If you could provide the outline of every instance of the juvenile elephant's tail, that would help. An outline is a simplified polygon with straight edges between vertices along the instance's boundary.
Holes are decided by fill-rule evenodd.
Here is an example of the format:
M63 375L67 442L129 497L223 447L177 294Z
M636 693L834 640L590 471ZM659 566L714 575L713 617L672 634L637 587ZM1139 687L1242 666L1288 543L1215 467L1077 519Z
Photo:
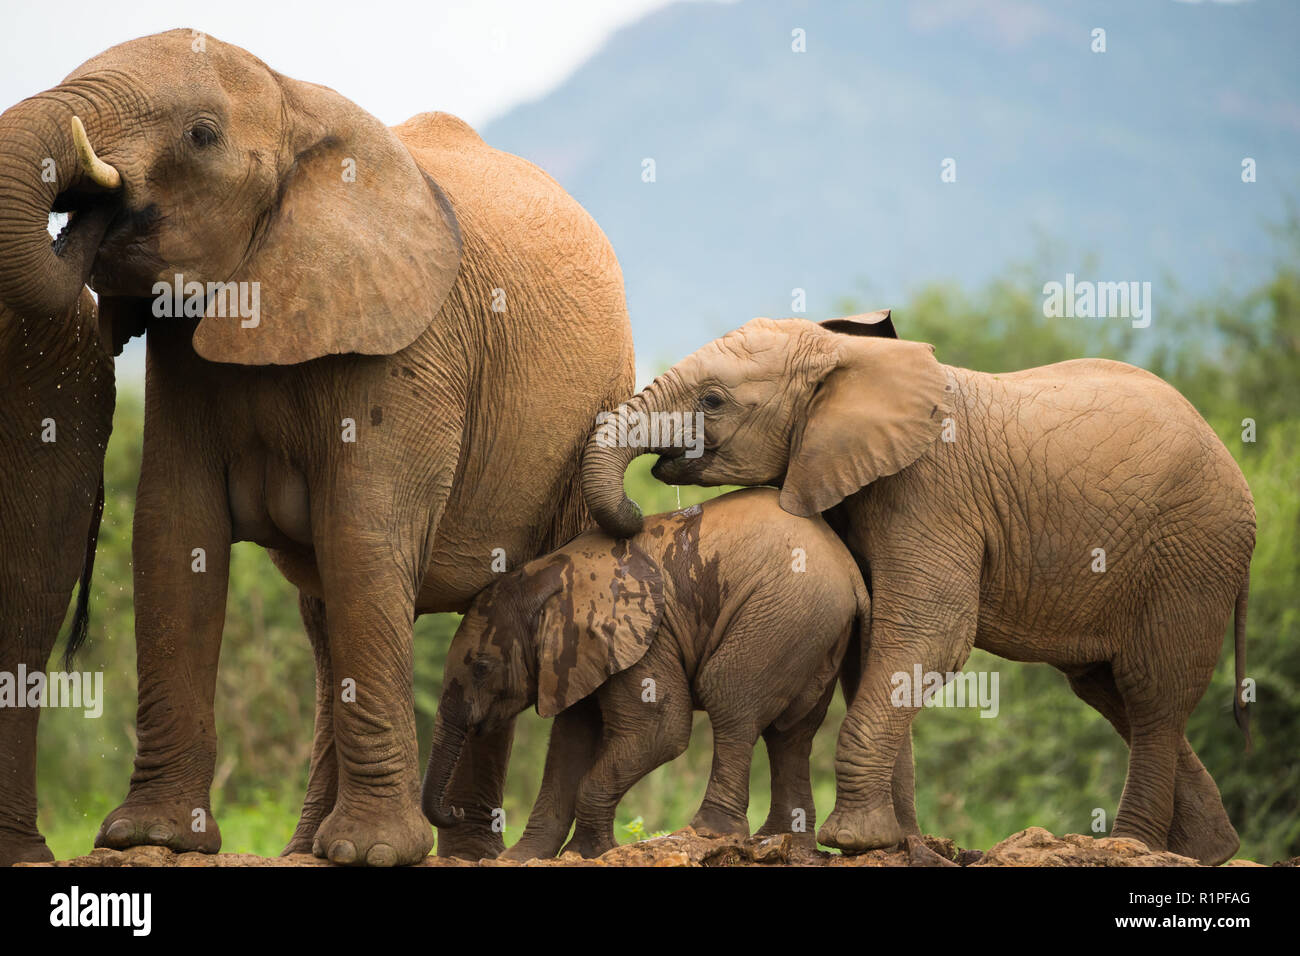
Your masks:
M97 545L97 540L104 508L104 481L101 473L96 502L88 532L82 571L79 581L77 600L64 654L64 665L66 670L71 670L76 653L87 637L89 620L89 593Z
M1236 599L1234 621L1235 690L1233 712L1237 724L1246 737L1246 753L1252 752L1252 742L1249 723L1248 703L1242 699L1246 674L1246 627L1249 586L1249 568Z

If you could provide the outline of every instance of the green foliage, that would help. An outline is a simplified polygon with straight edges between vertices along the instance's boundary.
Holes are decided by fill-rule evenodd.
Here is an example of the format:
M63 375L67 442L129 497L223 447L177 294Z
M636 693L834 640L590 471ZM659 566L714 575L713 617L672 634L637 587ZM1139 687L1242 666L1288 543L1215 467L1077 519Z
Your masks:
M1295 758L1300 731L1300 551L1300 275L1290 257L1267 283L1245 295L1173 307L1164 303L1151 330L1135 331L1121 321L1044 319L1038 280L1025 268L974 292L939 284L921 288L894 315L905 336L933 342L942 361L992 371L1016 369L1084 355L1130 357L1172 381L1213 424L1246 473L1255 496L1260 531L1253 565L1249 636L1249 674L1259 682L1259 703L1253 708L1255 752L1247 756L1231 716L1233 678L1230 640L1225 645L1213 684L1189 723L1188 736L1218 783L1243 840L1242 855L1268 862L1300 854L1300 763ZM1062 676L1047 666L1018 664L975 652L967 668L1001 672L1001 713L990 721L971 709L928 709L914 722L918 811L924 829L983 848L1033 823L1057 832L1090 832L1094 808L1104 808L1109 827L1123 786L1128 751L1106 722L1071 693ZM245 544L234 546L217 709L220 738L213 802L227 850L275 854L291 836L306 781L313 717L314 664L298 617L296 595L258 547ZM122 390L107 461L107 500L93 592L91 637L79 660L81 669L105 671L104 716L92 721L71 710L51 710L42 716L39 767L42 828L60 858L87 852L102 817L125 795L134 747L135 672L131 591L130 532L143 412L138 394ZM711 760L708 718L697 714L697 730L688 753L639 782L621 803L618 833L630 839L677 828L690 821L703 795ZM505 806L508 842L520 835L541 776L550 724L529 711L518 722ZM441 685L441 664L458 619L453 614L422 617L416 625L416 709L422 744L426 749ZM636 460L626 479L629 492L649 514L695 503L724 490L664 487L649 475L649 457ZM814 795L823 818L834 800L833 754L843 704L837 696L813 749ZM767 813L767 758L760 745L754 757L751 823L757 829ZM1243 418L1256 421L1258 442L1242 442ZM1300 242L1300 227L1292 224L1285 239ZM862 311L862 304L844 301L841 312Z

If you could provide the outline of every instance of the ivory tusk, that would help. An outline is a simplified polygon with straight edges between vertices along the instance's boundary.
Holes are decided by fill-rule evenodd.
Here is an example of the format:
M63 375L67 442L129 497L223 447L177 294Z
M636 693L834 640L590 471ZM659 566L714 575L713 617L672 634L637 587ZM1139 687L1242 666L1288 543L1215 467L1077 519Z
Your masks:
M79 117L74 115L71 119L71 126L74 144L82 168L88 177L96 184L109 189L118 189L121 185L121 177L118 171L112 166L99 159L89 141L83 124Z

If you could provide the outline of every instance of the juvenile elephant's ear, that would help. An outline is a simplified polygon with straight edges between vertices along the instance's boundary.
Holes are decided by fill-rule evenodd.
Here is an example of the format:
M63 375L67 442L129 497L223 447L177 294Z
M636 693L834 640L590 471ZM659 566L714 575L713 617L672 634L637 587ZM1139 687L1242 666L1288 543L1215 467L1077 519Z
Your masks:
M662 570L650 556L629 541L593 536L591 546L575 548L564 572L563 586L542 608L537 628L538 674L537 711L543 717L552 717L596 690L611 676L632 666L646 654L661 620L663 609Z
M872 337L899 338L892 323L890 310L886 309L862 314L825 320L819 323L823 328L839 333Z
M914 462L934 444L952 407L952 385L928 344L885 338L846 338L837 344L834 358L808 404L805 420L796 424L787 471L780 497L781 508L794 515L807 516L825 511L876 479L896 473Z
M462 249L459 227L447 196L417 165L407 148L378 120L331 90L281 78L285 93L290 156L276 199L266 212L243 262L228 281L251 285L232 288L236 296L212 297L192 340L196 351L208 360L249 365L294 364L335 353L392 354L413 342L430 324L457 279Z

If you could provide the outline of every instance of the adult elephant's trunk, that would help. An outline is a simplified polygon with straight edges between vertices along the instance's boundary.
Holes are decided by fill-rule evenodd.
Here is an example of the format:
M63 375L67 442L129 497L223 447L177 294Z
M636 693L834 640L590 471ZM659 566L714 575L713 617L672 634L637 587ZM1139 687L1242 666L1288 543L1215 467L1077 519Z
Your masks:
M632 460L642 454L662 450L652 446L650 439L649 415L663 408L663 395L672 388L668 372L610 414L590 435L584 453L582 468L582 484L585 501L590 512L602 529L617 537L630 537L640 532L643 525L643 515L638 505L627 496L624 487L624 475Z
M104 201L122 186L119 172L98 157L92 144L96 117L83 95L57 89L19 103L0 116L0 301L21 315L44 316L63 314L75 303L89 275L98 248L115 208L113 203ZM48 231L50 211L71 211L71 220L58 242L52 244ZM90 136L77 118L79 108L91 125Z
M422 807L426 818L438 828L454 827L463 819L463 811L445 807L444 802L447 788L460 756L466 737L466 728L458 715L453 717L447 713L448 703L440 703L436 719L432 744L422 790Z

